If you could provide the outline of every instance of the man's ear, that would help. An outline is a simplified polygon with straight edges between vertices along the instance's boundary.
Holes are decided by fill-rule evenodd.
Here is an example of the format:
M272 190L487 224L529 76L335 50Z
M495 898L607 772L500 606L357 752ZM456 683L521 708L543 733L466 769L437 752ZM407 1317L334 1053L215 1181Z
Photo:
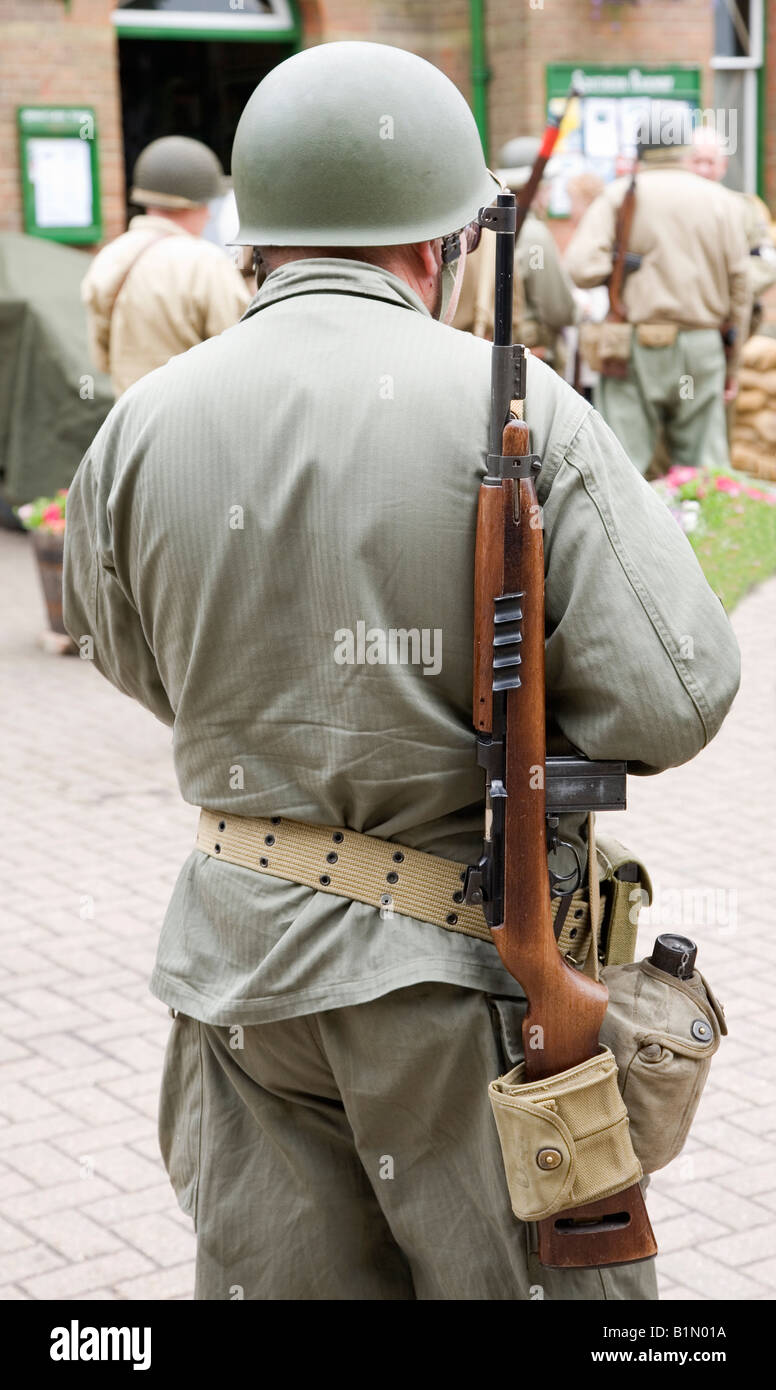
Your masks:
M413 251L418 260L423 276L433 278L438 274L441 264L441 239L437 239L420 242L413 244Z

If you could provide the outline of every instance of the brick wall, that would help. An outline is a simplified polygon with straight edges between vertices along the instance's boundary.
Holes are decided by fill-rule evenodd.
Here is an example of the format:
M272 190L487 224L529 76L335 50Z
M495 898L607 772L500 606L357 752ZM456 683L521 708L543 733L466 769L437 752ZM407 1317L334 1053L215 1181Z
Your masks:
M109 15L114 6L113 0L72 0L68 11L62 0L0 0L0 230L22 230L22 213L16 111L20 104L87 104L96 111L104 231L108 239L124 229L124 188L116 45Z
M596 5L590 0L525 0L516 6L510 0L488 0L488 54L493 75L490 85L492 150L517 133L540 134L545 122L545 64L566 62L652 65L686 63L705 66L704 96L710 100L711 80L707 65L712 49L712 16L708 0L641 0L641 4Z
M516 133L540 133L544 123L546 62L672 63L685 58L704 67L704 103L711 101L711 80L708 64L713 33L709 0L641 0L641 4L595 5L592 0L486 0L490 150L493 158L501 144ZM72 0L68 11L62 0L0 0L0 228L21 228L21 204L15 110L22 103L88 103L97 111L105 233L110 238L123 228L124 196L116 42L109 18L115 0ZM306 42L351 38L387 42L413 50L441 67L471 99L469 0L300 0ZM767 180L770 199L776 202L776 0L769 0Z

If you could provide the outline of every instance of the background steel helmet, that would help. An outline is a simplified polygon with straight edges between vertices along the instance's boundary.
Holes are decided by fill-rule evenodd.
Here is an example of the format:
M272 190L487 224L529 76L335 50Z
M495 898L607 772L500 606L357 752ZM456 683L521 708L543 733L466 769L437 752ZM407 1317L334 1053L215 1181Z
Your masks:
M181 136L168 136L153 141L141 152L134 166L130 201L139 205L178 208L198 207L226 192L226 183L220 162L214 152L197 140Z
M520 136L509 141L499 150L497 176L507 187L518 192L528 180L540 148L541 140L532 136ZM559 171L559 160L552 156L548 161L543 174L543 179L552 179Z
M256 88L239 121L232 152L232 175L240 222L238 245L358 247L409 244L455 232L475 218L479 207L492 202L499 188L486 168L476 124L464 97L440 70L412 53L386 45L357 42L337 42L317 46L294 55L273 69Z
M530 136L520 136L509 141L500 149L498 157L498 163L500 167L509 168L518 168L524 166L533 166L540 147L540 139Z

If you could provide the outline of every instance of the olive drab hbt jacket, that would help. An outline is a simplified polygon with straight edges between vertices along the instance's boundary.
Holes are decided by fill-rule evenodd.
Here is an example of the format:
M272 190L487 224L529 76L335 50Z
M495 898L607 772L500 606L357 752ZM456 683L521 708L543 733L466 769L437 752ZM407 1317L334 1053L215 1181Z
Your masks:
M212 243L192 235L165 217L145 214L132 217L128 231L103 248L94 259L82 284L82 297L88 312L90 350L96 367L110 374L117 397L142 376L176 355L235 324L251 299L243 278L227 254Z
M117 403L82 463L68 498L64 592L64 622L76 640L91 634L97 670L172 727L175 765L184 800L214 810L346 826L471 863L481 850L484 780L476 764L471 705L474 541L479 483L487 468L491 347L433 319L406 282L359 261L321 258L293 262L271 273L241 322L136 384ZM738 686L738 649L728 620L671 513L636 471L599 415L545 364L528 361L526 416L543 466L539 482L546 541L547 688L552 715L571 742L592 757L629 759L635 771L656 771L690 759L716 734ZM491 944L401 916L383 921L374 909L192 852L183 867L163 929L152 989L171 1006L213 1023L254 1022L361 1002L405 985L433 980L500 993L520 993ZM388 659L386 633L415 630L419 640Z

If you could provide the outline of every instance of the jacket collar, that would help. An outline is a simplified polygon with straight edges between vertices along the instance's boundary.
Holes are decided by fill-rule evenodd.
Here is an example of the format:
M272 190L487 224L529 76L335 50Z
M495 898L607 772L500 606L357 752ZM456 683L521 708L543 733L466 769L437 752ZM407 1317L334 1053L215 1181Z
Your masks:
M322 257L289 262L270 273L243 316L243 320L272 304L297 296L311 294L339 294L379 300L431 316L420 298L405 281L381 267L355 260Z

